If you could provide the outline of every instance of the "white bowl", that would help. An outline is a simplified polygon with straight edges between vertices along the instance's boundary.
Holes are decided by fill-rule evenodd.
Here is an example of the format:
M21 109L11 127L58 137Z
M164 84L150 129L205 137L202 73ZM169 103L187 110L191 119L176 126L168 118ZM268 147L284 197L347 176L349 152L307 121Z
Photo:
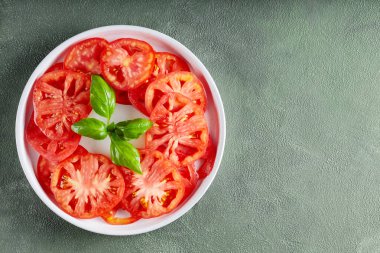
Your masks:
M33 72L24 89L19 103L16 120L16 126L15 130L17 149L20 162L28 181L41 200L56 214L67 221L83 229L101 234L116 235L130 235L148 232L164 226L172 222L180 217L192 208L201 198L205 193L215 177L221 162L225 143L226 128L224 111L221 98L215 83L209 72L197 57L188 49L183 45L174 39L157 31L141 27L120 25L97 28L83 32L65 41L48 54ZM189 64L192 70L204 84L208 98L208 102L206 115L209 125L209 130L214 143L217 147L216 159L212 171L209 176L204 179L190 197L180 206L170 213L156 218L140 220L132 224L126 225L109 225L99 218L93 219L78 219L71 216L60 209L45 193L37 180L35 173L36 161L37 153L29 146L25 140L24 130L33 109L32 102L32 88L35 80L45 72L56 61L61 60L70 46L80 41L92 37L102 37L110 41L114 40L118 38L127 37L139 39L146 41L151 44L156 51L166 51L174 53L183 57Z

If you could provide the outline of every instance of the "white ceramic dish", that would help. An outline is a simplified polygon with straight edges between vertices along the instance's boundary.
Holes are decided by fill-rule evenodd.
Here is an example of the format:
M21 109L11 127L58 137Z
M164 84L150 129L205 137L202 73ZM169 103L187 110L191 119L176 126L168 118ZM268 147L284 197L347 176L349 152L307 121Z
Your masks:
M225 143L226 128L224 111L221 98L215 83L208 71L198 58L188 49L183 45L174 39L157 31L141 27L120 25L97 28L83 32L65 41L48 54L37 67L29 79L24 89L19 103L16 120L16 126L15 131L18 156L26 177L33 189L42 201L56 214L67 221L83 229L101 234L116 235L130 235L148 232L164 226L172 222L180 217L192 208L201 198L205 193L215 177L221 162ZM60 209L45 193L41 187L35 175L36 159L38 155L27 143L25 139L24 129L33 109L32 102L32 88L35 81L41 75L54 63L61 60L70 46L80 41L92 37L102 37L110 41L119 38L126 37L140 39L146 41L151 44L156 51L168 51L182 56L188 63L192 70L204 84L208 98L208 102L206 115L208 122L211 136L215 145L217 146L217 152L213 170L209 176L204 179L190 197L180 206L169 214L159 217L151 219L143 219L129 225L109 225L99 218L93 219L78 219L70 216Z

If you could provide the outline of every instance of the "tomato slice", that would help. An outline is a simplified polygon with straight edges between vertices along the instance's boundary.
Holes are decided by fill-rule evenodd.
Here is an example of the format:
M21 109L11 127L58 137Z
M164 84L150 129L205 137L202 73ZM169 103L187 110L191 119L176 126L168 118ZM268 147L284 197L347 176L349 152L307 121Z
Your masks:
M102 215L112 210L121 201L125 187L123 176L118 167L111 162L107 157L97 154L86 154L84 155L74 155L63 161L57 165L53 174L52 173L51 189L58 204L64 211L73 216L79 218L91 218Z
M50 187L51 183L51 175L55 168L58 163L59 162L54 162L48 160L42 156L40 156L37 163L37 171L36 175L39 182L42 187L46 193L51 194L52 194ZM75 151L72 155L80 154L84 154L88 153L86 149L79 145Z
M166 74L177 71L190 71L189 67L185 61L180 57L176 55L166 52L156 52L155 55L155 66L152 75L155 78L166 75Z
M136 88L145 82L150 76L153 70L154 64L154 52L151 46L146 42L134 39L127 38L123 39L114 40L107 49L102 52L101 59L101 69L103 76L109 84L111 84L115 89L124 90L128 90Z
M145 93L149 83L147 83L140 85L138 88L131 90L128 92L129 100L133 106L139 110L139 111L148 116L150 116L149 115L145 107Z
M145 93L148 85L159 77L163 76L169 73L176 71L189 71L189 67L183 59L173 54L165 52L155 52L155 59L154 70L148 82L141 85L137 88L129 91L128 93L129 99L132 105L145 115L149 115L145 107Z
M194 103L200 106L204 111L206 107L206 94L203 86L201 82L197 79L195 75L190 72L185 72L181 71L179 72L173 72L167 75L161 77L156 80L149 85L146 91L145 96L145 106L148 113L151 113L156 104L163 95L168 93L173 92L179 93L187 97Z
M91 38L80 42L74 45L66 56L64 61L64 65L66 69L70 69L76 71L80 71L84 73L95 74L101 74L100 61L100 57L103 50L107 48L109 42L104 39L100 38Z
M47 69L45 73L52 72L56 70L60 70L64 69L64 66L62 62L57 63L53 64L50 68Z
M77 148L81 138L80 135L73 133L68 139L64 140L52 140L45 136L36 125L34 121L34 115L32 114L26 129L26 139L31 146L43 157L50 161L57 162L65 159L73 153Z
M54 140L59 140L66 139L72 135L71 125L81 119L87 117L91 110L90 101L90 86L91 82L89 77L81 73L68 70L58 70L45 74L36 81L33 93L33 100L35 112L35 121L37 125L46 136Z
M108 224L115 225L125 225L133 223L140 219L139 217L132 217L134 216L128 217L117 217L116 215L118 208L119 210L119 205L115 207L115 208L108 212L102 215L102 219L108 223Z
M206 121L204 117L204 113L202 108L191 101L183 95L176 93L169 93L161 98L152 112L150 118L154 123L146 135L146 145L148 149L160 151L175 164L184 166L189 164L202 157L206 149L208 141L208 130Z
M126 210L131 213L133 217L150 218L159 216L169 212L176 208L183 198L185 191L185 186L181 176L172 162L164 158L163 154L157 151L152 151L142 155L141 165L142 171L142 175L134 173L131 178L126 180L127 183L124 196L121 203L122 207Z
M203 161L203 163L199 169L198 169L197 173L200 179L202 179L208 176L211 172L213 168L215 160L216 154L216 150L211 138L210 136L209 139L208 146L202 159Z
M181 175L182 176L185 187L185 196L186 196L190 195L197 185L199 177L198 175L194 164L190 164L186 166L184 166L179 168L178 171Z
M115 90L114 89L116 98L116 103L127 105L131 105L131 103L129 99L129 96L127 91L123 91Z

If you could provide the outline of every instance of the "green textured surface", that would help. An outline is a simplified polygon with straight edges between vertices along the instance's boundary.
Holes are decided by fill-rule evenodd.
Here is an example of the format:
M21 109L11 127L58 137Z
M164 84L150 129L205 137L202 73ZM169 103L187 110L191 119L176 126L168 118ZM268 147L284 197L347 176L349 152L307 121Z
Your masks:
M1 79L0 100L0 146L1 150L0 187L0 252L109 252L325 252L380 252L380 4L375 1L342 3L330 3L326 1L284 2L191 2L178 0L170 2L120 1L82 1L59 3L52 1L27 2L0 0L0 75ZM175 222L159 230L142 235L127 237L101 236L79 229L59 218L42 203L30 187L23 173L17 157L14 136L14 124L18 101L25 83L36 66L54 47L71 36L88 29L110 24L128 24L144 26L160 31L182 42L200 58L216 81L224 103L227 119L227 137L224 158L216 179L204 197L192 210Z

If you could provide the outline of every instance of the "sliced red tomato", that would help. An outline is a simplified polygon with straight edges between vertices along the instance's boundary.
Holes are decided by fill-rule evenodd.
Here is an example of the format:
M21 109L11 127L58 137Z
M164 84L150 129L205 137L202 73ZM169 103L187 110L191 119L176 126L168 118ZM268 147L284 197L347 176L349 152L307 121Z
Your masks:
M142 170L142 175L134 173L131 178L126 179L127 182L124 196L121 203L122 207L126 210L131 213L133 217L150 218L159 216L169 212L176 208L183 198L185 191L185 186L181 176L172 162L164 158L163 154L157 151L142 154L141 166Z
M62 62L57 63L53 64L50 68L47 69L45 73L52 72L58 70L62 70L64 67Z
M202 159L203 161L203 163L199 169L198 168L197 174L198 174L200 179L202 179L208 176L211 172L214 165L216 154L216 150L214 145L213 144L211 137L209 137L209 139L208 146L204 155Z
M102 215L103 220L112 225L125 225L133 223L140 219L139 217L132 217L134 216L128 217L117 217L116 214L119 208L119 205L115 207L115 208L108 212Z
M108 43L105 39L99 38L91 38L80 42L74 45L70 50L66 56L64 61L64 65L66 69L70 69L76 71L80 71L84 73L95 74L101 74L100 62L100 58L102 51L108 47Z
M160 151L174 163L183 166L188 165L202 157L206 149L208 141L208 130L206 121L204 117L204 113L202 108L189 100L188 98L178 93L168 93L158 102L151 114L150 118L154 123L146 135L146 145L148 149Z
M149 83L147 83L140 85L138 88L131 90L128 92L129 100L133 106L139 110L139 111L148 116L149 115L145 107L145 96L146 88L148 87Z
M102 215L112 210L121 201L125 187L123 176L118 167L111 162L108 158L102 155L94 154L86 154L84 155L74 155L63 161L57 165L53 174L52 173L51 189L58 204L64 211L73 216L79 218L91 218Z
M107 49L102 52L101 59L101 69L103 76L109 84L111 84L115 89L122 90L128 90L136 88L148 80L153 70L154 64L154 52L151 46L146 42L134 39L127 38L125 39L120 39L113 41Z
M190 195L195 188L198 182L199 177L196 171L194 164L188 164L190 165L184 166L179 168L178 171L181 175L182 176L185 187L185 194L186 196Z
M51 194L52 194L50 187L51 183L51 175L55 168L58 163L59 162L54 162L48 160L42 156L40 156L37 163L37 173L36 175L39 182L42 187L46 193ZM88 153L86 149L79 145L75 151L72 155L83 154L84 154Z
M148 113L151 113L156 104L162 96L168 93L173 92L179 93L187 97L194 103L200 106L204 110L206 107L206 94L203 86L201 82L197 79L195 75L190 72L173 72L167 75L161 77L156 80L149 85L146 91L145 96L145 106Z
M189 71L189 67L183 59L175 55L169 53L163 52L155 52L155 59L154 70L148 82L141 85L138 88L128 91L129 99L133 106L146 115L149 115L145 107L145 93L148 85L159 77L175 71Z
M185 61L180 57L170 53L166 52L156 52L155 55L155 64L151 79L166 75L166 74L177 71L190 71L189 67ZM152 81L154 80L149 80Z
M117 103L127 105L131 105L131 103L129 99L128 93L127 91L123 91L115 90L116 102Z
M67 158L76 150L81 139L80 135L73 133L70 137L65 140L51 140L41 132L34 122L34 116L33 113L30 119L26 129L26 139L31 146L43 157L50 161L57 162Z
M33 92L33 100L35 112L35 121L37 125L46 136L54 140L59 140L66 139L72 135L71 125L83 118L87 117L91 110L90 101L90 88L91 82L89 76L81 73L68 70L57 70L57 71L46 73L36 81Z

